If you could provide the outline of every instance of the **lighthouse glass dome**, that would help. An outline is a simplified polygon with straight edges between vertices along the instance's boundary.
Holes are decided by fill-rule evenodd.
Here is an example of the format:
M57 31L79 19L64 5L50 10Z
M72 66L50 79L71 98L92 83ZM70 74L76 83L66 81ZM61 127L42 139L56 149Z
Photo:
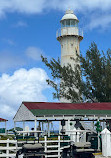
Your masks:
M61 27L78 27L78 21L76 20L69 19L61 21Z
M72 10L67 10L65 14L62 18L60 22L61 22L61 27L78 27L78 20L76 16L74 14Z

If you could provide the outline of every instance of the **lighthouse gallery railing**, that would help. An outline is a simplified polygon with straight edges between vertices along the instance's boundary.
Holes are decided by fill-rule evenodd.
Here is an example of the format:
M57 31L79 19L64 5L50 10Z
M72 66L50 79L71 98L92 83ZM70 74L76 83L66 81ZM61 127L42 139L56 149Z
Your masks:
M72 35L79 36L83 37L83 30L81 28L75 27L64 27L59 29L58 29L56 33L56 38L63 36Z

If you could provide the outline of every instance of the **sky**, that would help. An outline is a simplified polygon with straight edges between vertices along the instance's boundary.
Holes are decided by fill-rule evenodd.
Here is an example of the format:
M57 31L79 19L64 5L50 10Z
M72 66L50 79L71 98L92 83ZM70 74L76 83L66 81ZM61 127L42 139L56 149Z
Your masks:
M20 105L22 101L26 101L55 102L52 95L53 90L51 87L47 86L46 79L51 78L50 72L41 61L41 54L49 59L53 58L57 59L61 54L60 45L56 38L56 32L60 27L60 21L62 17L67 9L72 9L79 20L79 27L83 29L84 33L84 38L81 42L80 47L80 51L84 56L86 51L89 47L91 42L95 42L100 50L106 52L108 48L111 48L111 0L47 0L0 0L0 110L0 117L4 118L9 120L8 127L14 126L11 122Z

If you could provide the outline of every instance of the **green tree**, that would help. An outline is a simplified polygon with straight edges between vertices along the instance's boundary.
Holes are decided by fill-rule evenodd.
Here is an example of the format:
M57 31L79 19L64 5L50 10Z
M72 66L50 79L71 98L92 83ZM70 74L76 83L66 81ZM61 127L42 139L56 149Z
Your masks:
M111 102L111 52L110 48L105 54L102 50L102 53L98 50L97 45L93 42L87 51L85 57L81 56L83 55L78 56L77 54L77 59L71 59L76 61L76 65L75 63L73 68L70 64L65 65L62 68L59 57L57 61L53 58L49 61L45 57L41 56L42 60L45 64L50 70L51 71L52 79L47 79L47 83L55 89L53 90L55 90L53 94L54 98L56 98L60 99L61 97L65 98L69 100L73 103L74 102L82 102L85 100L96 102Z

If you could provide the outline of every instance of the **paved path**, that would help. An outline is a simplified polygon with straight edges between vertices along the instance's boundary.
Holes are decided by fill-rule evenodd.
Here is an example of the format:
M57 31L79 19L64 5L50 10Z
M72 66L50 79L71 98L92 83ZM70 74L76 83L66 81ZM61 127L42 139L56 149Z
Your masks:
M95 158L111 158L111 157L105 157L101 155L95 155Z

